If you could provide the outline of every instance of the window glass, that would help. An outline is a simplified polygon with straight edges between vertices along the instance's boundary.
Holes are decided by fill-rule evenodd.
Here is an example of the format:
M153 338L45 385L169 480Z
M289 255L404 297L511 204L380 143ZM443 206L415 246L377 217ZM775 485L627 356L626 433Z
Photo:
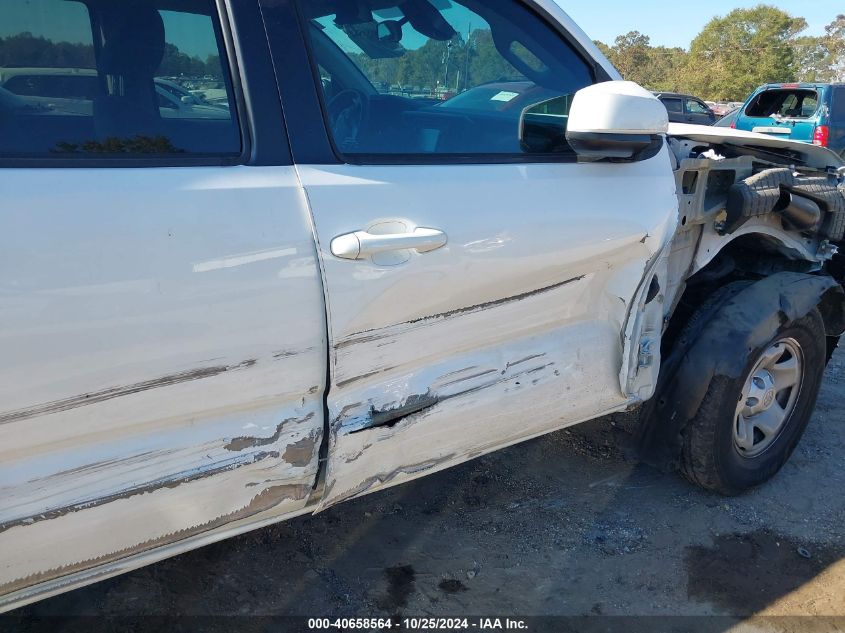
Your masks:
M682 100L678 98L660 98L666 108L668 112L675 113L683 113Z
M792 90L776 90L766 90L753 99L746 109L745 114L751 117L758 117L809 118L815 115L818 108L818 95L816 91L800 89Z
M687 100L687 111L692 114L709 114L710 112L706 106L702 103L696 100Z
M136 0L132 2L90 3L73 0L4 0L0 5L0 156L37 156L63 158L203 155L238 155L242 149L213 0Z
M571 99L576 91L594 82L589 65L553 30L517 2L480 3L473 0L363 0L300 0L324 99L325 114L337 148L344 155L392 154L399 155L444 154L476 155L568 152L564 137Z

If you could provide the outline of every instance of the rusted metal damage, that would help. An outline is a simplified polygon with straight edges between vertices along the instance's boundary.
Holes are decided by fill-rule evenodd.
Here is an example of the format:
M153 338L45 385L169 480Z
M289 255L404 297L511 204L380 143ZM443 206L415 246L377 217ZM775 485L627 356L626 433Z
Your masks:
M252 367L259 361L255 359L249 359L233 365L222 365L189 370L158 378L118 387L111 387L95 392L79 395L64 399L32 406L0 414L0 424L8 423L66 411L80 407L98 404L113 399L151 390L204 379L220 375L227 372L240 370Z
M204 533L232 522L242 520L272 509L285 501L299 501L307 498L312 490L310 485L289 484L269 487L253 497L252 501L245 507L202 524L198 525L95 558L76 562L72 565L59 567L14 580L0 587L0 594L6 594L47 581L97 566L113 562Z
M435 321L482 311L503 305L520 301L535 296L544 294L584 279L584 274L549 286L515 295L445 312L422 317L398 324L391 327L397 327L420 324ZM374 332L379 332L379 330L365 330L351 335L346 339L336 344L334 349L340 349L352 345L379 340L383 335L367 336Z

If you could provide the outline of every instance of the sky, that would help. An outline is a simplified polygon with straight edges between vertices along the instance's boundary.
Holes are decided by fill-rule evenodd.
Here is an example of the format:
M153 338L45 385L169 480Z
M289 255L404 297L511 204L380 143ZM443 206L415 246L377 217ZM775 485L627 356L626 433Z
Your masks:
M797 17L804 17L810 26L802 35L822 35L825 26L833 21L837 14L845 13L845 2L839 0L605 0L598 2L579 0L556 0L590 37L611 45L616 36L635 30L651 37L651 45L688 48L691 41L713 17L726 15L736 8L749 8L763 3L775 6Z

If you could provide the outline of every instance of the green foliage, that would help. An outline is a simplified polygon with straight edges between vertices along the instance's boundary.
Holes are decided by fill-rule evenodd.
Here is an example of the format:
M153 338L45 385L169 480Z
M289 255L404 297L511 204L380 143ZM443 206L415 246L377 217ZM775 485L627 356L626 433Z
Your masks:
M402 57L393 59L371 59L363 53L349 55L375 85L410 87L426 92L432 92L439 88L454 90L461 90L488 82L503 79L522 79L522 75L501 57L496 49L490 29L476 29L470 35L466 42L459 36L448 42L429 40L420 48L407 51Z
M845 14L839 14L833 22L826 27L826 34L823 38L824 43L829 53L828 59L831 77L836 81L845 82Z
M54 68L58 67L91 69L96 68L93 46L76 43L62 42L53 42L42 37L36 37L29 32L25 32L0 39L0 67L45 67Z
M690 70L688 85L694 93L707 95L720 100L742 100L762 83L795 81L797 77L793 44L796 35L806 28L807 24L803 18L795 18L775 7L759 5L751 9L736 9L724 17L713 18L692 42L688 62Z
M693 41L688 52L680 48L652 47L648 36L636 31L618 36L612 46L595 42L624 77L653 90L690 93L707 99L721 101L742 101L757 87L765 83L800 81L817 82L845 81L845 15L839 15L826 29L824 36L800 36L807 25L803 18L792 16L774 7L759 5L750 9L736 9L726 16L713 18Z
M94 46L78 43L56 42L24 32L0 39L0 67L68 68L96 69ZM219 56L215 55L210 56L204 61L197 57L189 56L172 44L167 43L165 47L164 57L158 72L159 76L181 76L200 77L209 75L222 80L222 68Z
M600 42L595 42L603 52L625 78L656 91L672 92L682 90L684 86L684 75L687 62L687 53L681 48L651 47L649 37L637 31L633 31L616 38L612 48Z

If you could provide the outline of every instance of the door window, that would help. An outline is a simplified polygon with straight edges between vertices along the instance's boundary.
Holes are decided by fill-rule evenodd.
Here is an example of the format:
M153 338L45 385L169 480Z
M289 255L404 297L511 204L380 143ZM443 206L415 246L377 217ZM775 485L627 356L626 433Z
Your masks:
M705 104L693 99L689 99L686 103L688 113L693 114L698 114L709 115L710 111Z
M662 98L661 100L669 113L682 113L683 111L682 103L681 99L677 98Z
M240 155L241 139L214 0L141 0L131 3L90 3L83 0L4 0L0 5L0 157L84 158L213 155ZM215 96L214 103L192 98L193 94ZM172 96L181 89L182 97Z
M375 0L299 0L312 51L316 79L323 96L324 113L336 148L341 155L413 155L512 156L568 150L564 138L570 103L574 92L594 82L590 67L579 54L535 15L517 2L480 3L468 0L408 0L394 3ZM548 138L555 138L553 150Z

